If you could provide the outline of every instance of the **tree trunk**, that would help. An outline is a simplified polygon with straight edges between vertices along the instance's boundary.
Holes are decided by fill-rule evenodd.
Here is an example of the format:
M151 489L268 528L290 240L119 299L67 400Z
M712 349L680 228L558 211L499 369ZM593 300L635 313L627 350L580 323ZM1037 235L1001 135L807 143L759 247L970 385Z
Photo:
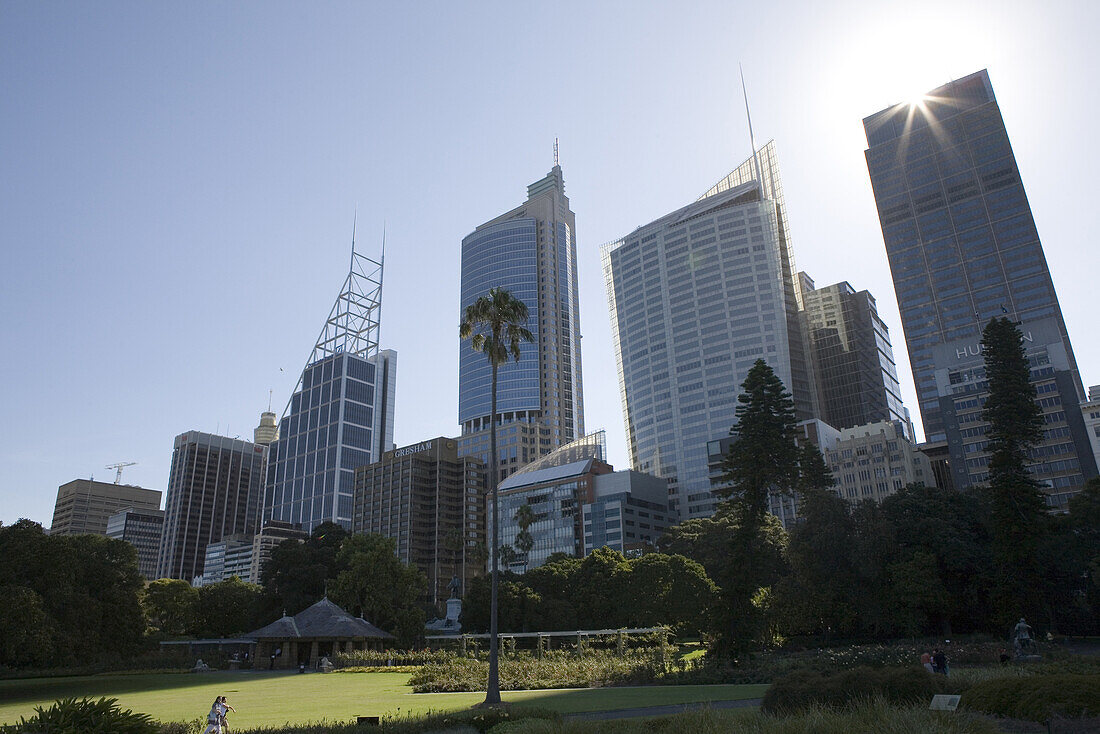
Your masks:
M490 642L489 669L485 705L498 705L501 701L499 685L498 604L498 565L500 548L498 535L499 527L497 486L498 482L498 464L496 427L497 411L497 365L494 361L492 365L491 398L491 407L489 479L489 488L491 492L492 518L492 552L490 622ZM494 344L497 337L494 333Z

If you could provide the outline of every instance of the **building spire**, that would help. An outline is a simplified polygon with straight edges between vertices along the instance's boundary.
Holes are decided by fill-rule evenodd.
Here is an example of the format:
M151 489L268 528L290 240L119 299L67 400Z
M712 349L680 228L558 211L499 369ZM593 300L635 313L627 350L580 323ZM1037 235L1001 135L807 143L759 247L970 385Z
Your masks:
M763 182L761 170L754 139L746 85L742 66L739 61L739 68L743 91L743 94L749 133L751 154L756 174L756 180L763 196Z
M559 138L555 137L554 144L554 166L557 167L559 166L559 152L558 139Z

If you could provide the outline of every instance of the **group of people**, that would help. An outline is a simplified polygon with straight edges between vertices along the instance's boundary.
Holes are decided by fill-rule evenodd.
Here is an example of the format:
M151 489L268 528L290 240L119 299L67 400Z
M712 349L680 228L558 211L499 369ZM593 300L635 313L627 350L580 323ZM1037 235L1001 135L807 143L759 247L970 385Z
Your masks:
M235 712L234 708L228 704L224 695L216 697L210 711L207 716L207 726L203 734L224 734L228 732L229 728L226 720L226 716L229 711Z
M931 653L923 653L921 656L921 665L930 673L935 673L947 675L949 671L947 658L942 649L937 648Z

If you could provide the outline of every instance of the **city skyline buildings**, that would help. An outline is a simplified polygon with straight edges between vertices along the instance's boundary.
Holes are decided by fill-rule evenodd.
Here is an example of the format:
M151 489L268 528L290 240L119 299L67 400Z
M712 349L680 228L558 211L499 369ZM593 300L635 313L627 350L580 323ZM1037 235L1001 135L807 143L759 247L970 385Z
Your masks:
M988 72L983 69L930 91L917 100L884 109L863 119L868 145L865 154L899 307L926 439L949 444L953 482L958 489L988 481L989 452L981 409L986 387L981 341L983 327L992 319L1006 317L1020 326L1044 420L1043 440L1031 450L1033 476L1047 489L1049 503L1058 508L1097 471L1079 406L1087 397L1026 192Z
M69 359L9 365L10 415L3 441L3 521L25 515L48 523L55 486L118 460L137 461L125 481L163 489L171 438L184 426L245 437L273 387L283 403L300 372L303 349L345 263L343 224L358 200L361 218L389 221L391 238L417 245L389 256L387 303L386 344L402 352L402 382L417 389L398 397L398 444L426 435L453 434L456 364L437 365L424 355L453 340L453 318L426 324L418 314L440 301L453 311L455 246L482 200L507 201L516 172L544 172L553 136L559 135L584 240L602 243L695 195L700 177L717 180L715 151L740 150L745 115L731 104L729 69L703 58L731 21L773 31L737 37L731 50L746 62L756 128L780 140L800 266L829 284L847 277L844 262L861 264L858 286L872 291L897 340L900 331L869 193L859 118L980 66L989 65L1083 372L1091 375L1097 349L1082 339L1089 318L1084 279L1098 261L1079 230L1083 177L1095 164L1095 143L1082 124L1093 117L1082 84L1090 7L1002 8L991 14L965 2L951 4L949 25L932 19L934 8L824 6L798 18L775 8L696 7L683 22L694 31L641 58L629 42L679 15L656 6L635 9L626 35L614 14L590 6L578 14L589 31L560 50L557 82L571 101L539 113L541 87L520 73L513 35L494 35L472 55L448 48L455 30L550 23L549 11L533 7L506 14L329 9L305 25L286 26L287 13L267 12L258 31L245 7L216 19L227 29L252 28L235 40L208 34L213 8L142 8L94 23L92 9L23 5L5 16L3 53L18 72L6 79L15 104L0 126L13 179L22 182L0 194L0 235L14 258L4 296L7 351L35 342L27 333L37 313L57 325L58 340L83 357L79 370ZM626 466L601 288L594 291L599 258L588 247L578 253L585 311L586 423L613 428L607 447L616 465ZM242 341L210 326L231 314L236 324L280 324ZM351 58L338 53L366 27L377 29L380 41ZM1049 156L1052 118L1058 121L1057 139L1074 145L1073 156ZM912 36L928 54L878 54ZM145 334L141 358L130 359L120 334ZM895 341L908 406L914 406L905 352ZM668 90L683 103L639 109L638 104ZM413 43L393 44L412 16L419 16ZM424 112L443 100L454 105L449 121ZM51 150L60 153L55 167L37 165ZM821 235L814 249L801 240L812 231ZM278 37L281 52L273 59L266 45ZM139 369L142 359L157 360L156 370ZM74 207L47 206L59 200L83 203ZM452 406L436 416L423 406ZM323 252L304 243L336 244Z
M792 395L798 420L817 418L818 404L811 358L799 313L801 298L774 141L767 143L694 202L662 217L601 248L631 469L667 479L670 507L682 520L712 515L718 502L709 478L707 443L728 435L736 422L737 396L748 371L758 359L766 360Z
M565 190L555 142L555 165L546 176L528 186L526 202L488 221L463 238L461 248L460 313L493 288L504 288L528 307L527 327L535 340L520 344L520 359L499 366L497 392L499 481L525 464L584 435L584 421L575 217ZM473 351L468 340L459 340L459 454L476 455L488 465L491 400L491 369L484 353Z
M375 462L393 443L397 358L396 351L379 349L379 341L385 249L377 261L355 250L353 225L351 264L345 280L281 418L276 439L270 443L263 518L301 525L307 533L324 521L336 522L348 530L352 527L355 469Z

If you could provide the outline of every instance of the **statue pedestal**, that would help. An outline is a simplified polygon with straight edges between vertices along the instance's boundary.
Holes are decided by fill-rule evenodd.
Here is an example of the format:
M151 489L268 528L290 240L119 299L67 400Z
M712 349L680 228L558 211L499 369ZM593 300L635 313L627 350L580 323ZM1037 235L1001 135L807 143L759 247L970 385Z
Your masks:
M449 622L453 622L455 627L457 627L462 607L462 600L459 598L452 598L447 600L447 609L445 619Z

